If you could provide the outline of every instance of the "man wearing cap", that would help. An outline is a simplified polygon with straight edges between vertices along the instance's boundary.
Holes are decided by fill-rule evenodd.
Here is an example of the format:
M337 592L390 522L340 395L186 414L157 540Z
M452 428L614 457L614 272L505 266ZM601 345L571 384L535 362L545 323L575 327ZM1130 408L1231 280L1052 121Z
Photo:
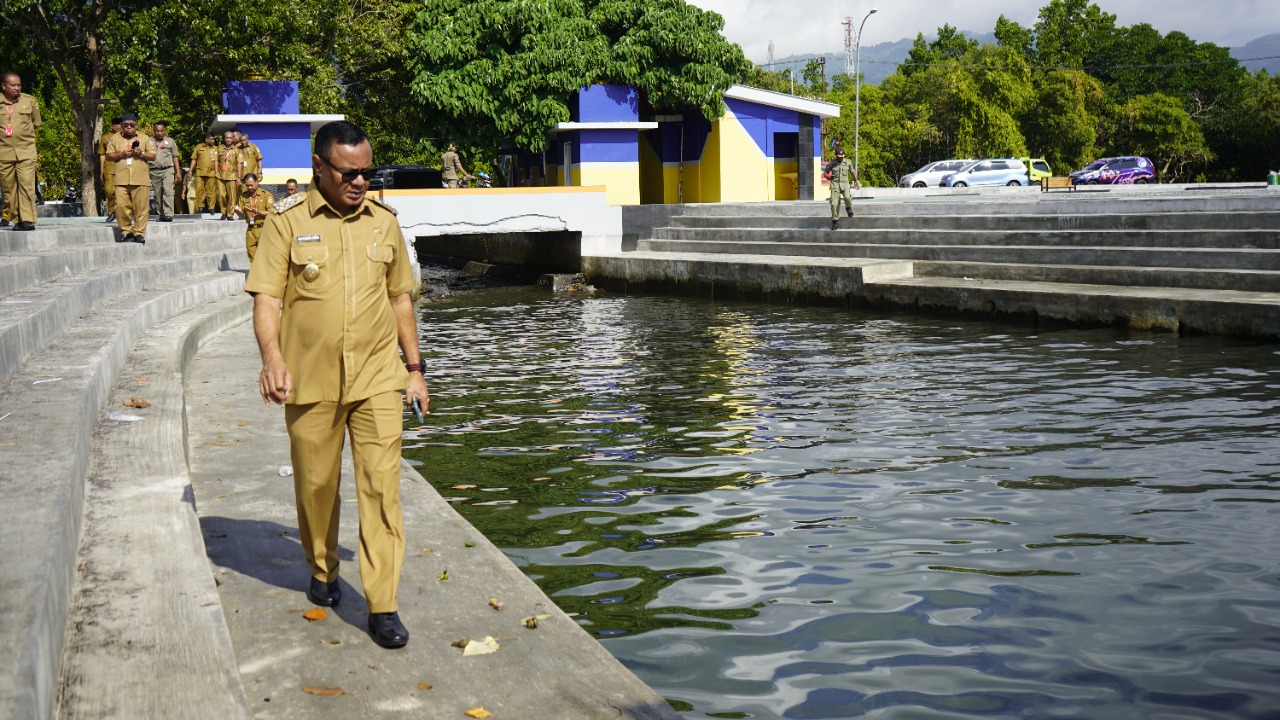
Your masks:
M30 231L35 229L36 213L36 140L41 117L38 105L32 96L21 92L22 84L20 76L12 72L5 72L0 77L0 130L0 190L3 194L4 210L0 225L6 225L13 221L15 231Z
M347 120L324 124L316 133L310 190L281 199L269 217L244 287L254 298L253 324L262 360L259 382L263 401L283 403L290 442L300 538L310 570L309 600L328 607L340 603L338 534L341 503L338 495L344 434L350 435L359 523L359 573L369 611L368 628L375 643L386 648L404 647L410 636L398 617L398 587L406 546L400 497L401 444L404 403L428 404L411 293L414 287L408 249L394 211L366 194L375 171L371 143L362 129Z
M121 241L144 243L146 227L149 211L150 174L148 164L156 159L156 147L150 137L138 132L138 120L136 115L128 113L121 116L121 132L113 137L107 147L106 160L114 164L115 203L118 226L121 232Z
M830 196L832 229L837 229L839 206L843 198L848 217L853 217L850 185L860 189L860 185L852 164L845 156L845 151L842 147L837 149L835 159L828 163L823 171L830 179Z
M107 223L115 220L115 213L114 176L115 164L106 159L107 147L111 140L121 132L121 118L115 117L110 120L110 132L104 132L101 136L98 143L98 153L100 161L100 175L107 214L106 219Z
M153 124L153 138L156 148L155 160L150 165L150 180L155 192L159 222L171 222L174 209L175 187L180 186L182 173L180 152L173 138L167 136L167 125L163 122L157 122Z

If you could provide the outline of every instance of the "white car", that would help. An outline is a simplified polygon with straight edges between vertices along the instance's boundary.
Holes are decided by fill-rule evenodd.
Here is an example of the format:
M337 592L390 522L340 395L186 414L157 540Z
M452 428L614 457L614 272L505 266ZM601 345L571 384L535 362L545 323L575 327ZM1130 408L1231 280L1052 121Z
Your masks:
M941 178L945 175L952 173L973 162L975 159L951 159L929 163L914 172L903 176L897 186L904 188L922 188L931 186L936 187L940 185Z

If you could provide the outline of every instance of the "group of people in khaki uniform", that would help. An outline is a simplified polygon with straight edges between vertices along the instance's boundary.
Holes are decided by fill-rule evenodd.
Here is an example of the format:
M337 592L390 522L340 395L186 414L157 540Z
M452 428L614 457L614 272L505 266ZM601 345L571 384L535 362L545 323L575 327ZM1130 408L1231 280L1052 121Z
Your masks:
M36 219L36 173L37 157L36 140L41 121L39 106L31 95L22 93L22 80L16 73L7 72L0 76L0 106L3 110L0 120L0 190L3 195L3 207L0 211L0 227L12 226L15 231L34 231Z
M291 446L300 540L312 575L306 594L315 605L330 606L340 603L338 529L340 464L345 434L351 438L359 519L359 571L369 610L368 627L373 640L382 647L395 648L406 645L410 636L398 616L398 586L406 545L400 501L402 415L405 401L425 410L429 397L422 370L411 290L413 283L408 250L393 210L367 195L368 183L373 176L372 149L366 133L353 123L340 121L321 126L315 138L311 189L282 198L269 216L244 289L254 296L253 322L262 360L259 384L264 402L282 403Z

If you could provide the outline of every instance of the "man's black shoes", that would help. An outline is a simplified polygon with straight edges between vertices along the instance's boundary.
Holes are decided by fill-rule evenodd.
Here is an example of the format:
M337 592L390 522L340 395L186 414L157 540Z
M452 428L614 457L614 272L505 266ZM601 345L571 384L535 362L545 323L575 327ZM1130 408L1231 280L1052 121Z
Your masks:
M853 213L851 209L851 208L847 210L847 216L851 218L853 217Z
M341 597L341 590L337 580L327 583L312 577L308 591L308 598L316 605L326 607L331 607L339 604Z
M369 631L375 643L384 648L392 649L404 647L409 639L409 633L400 621L397 612L388 613L370 613L368 623Z
M838 221L834 219L832 221L832 225L831 230L836 230L838 225Z
M139 234L132 234L132 242L140 244L145 244L145 239L143 235Z
M16 224L13 229L15 231L35 231L35 226L33 222L27 221L23 221Z
M135 236L131 233L123 235L118 242L133 242Z
M6 219L0 218L0 228L7 227L11 226L10 225L10 221Z
M158 217L158 222L172 222L173 220L174 219L170 216L162 216L164 215Z

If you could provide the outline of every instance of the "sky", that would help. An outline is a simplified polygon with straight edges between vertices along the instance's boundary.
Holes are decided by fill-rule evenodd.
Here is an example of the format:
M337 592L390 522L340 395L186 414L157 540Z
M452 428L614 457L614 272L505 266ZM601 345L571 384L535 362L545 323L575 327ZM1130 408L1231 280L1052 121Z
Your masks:
M948 23L961 30L991 33L1000 14L1025 26L1033 26L1044 3L1033 0L846 0L840 3L829 0L687 0L690 4L719 13L725 18L725 37L743 47L749 60L764 63L770 38L775 42L775 58L801 54L842 51L844 44L843 17L853 15L856 24L874 7L879 11L867 20L861 39L863 46L914 38L919 33L934 35L938 27ZM1258 37L1280 32L1280 0L1093 0L1104 12L1115 15L1118 27L1146 23L1165 34L1178 29L1199 42L1210 42L1229 47L1241 46Z

